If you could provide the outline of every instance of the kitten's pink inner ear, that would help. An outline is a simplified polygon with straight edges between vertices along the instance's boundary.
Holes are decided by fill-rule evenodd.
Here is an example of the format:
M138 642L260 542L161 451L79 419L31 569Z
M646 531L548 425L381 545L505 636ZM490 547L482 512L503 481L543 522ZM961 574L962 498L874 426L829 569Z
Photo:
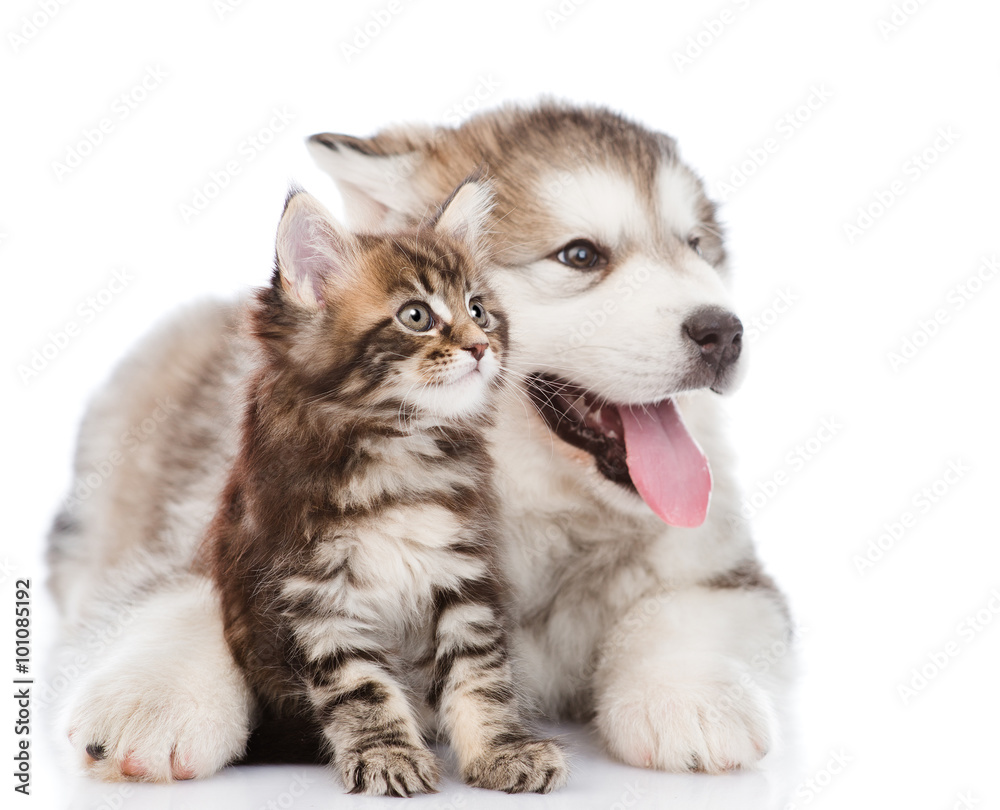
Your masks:
M442 210L435 225L435 230L475 248L487 231L489 217L495 203L494 193L491 184L484 180L471 180L464 183L456 189Z
M279 227L277 253L282 287L294 299L310 308L320 308L326 305L324 291L329 280L343 277L346 273L348 247L346 235L341 233L334 220L319 202L304 192L300 192L289 200Z

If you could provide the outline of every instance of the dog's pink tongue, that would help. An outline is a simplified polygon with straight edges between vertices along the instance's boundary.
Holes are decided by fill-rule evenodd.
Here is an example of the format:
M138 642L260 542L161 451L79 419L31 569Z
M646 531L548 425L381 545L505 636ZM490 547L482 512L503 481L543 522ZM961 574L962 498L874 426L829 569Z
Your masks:
M705 521L710 497L712 481L708 460L685 426L673 401L669 398L656 406L634 407L618 406L625 434L626 458L630 476L637 490L654 512L669 524L680 527L697 527Z

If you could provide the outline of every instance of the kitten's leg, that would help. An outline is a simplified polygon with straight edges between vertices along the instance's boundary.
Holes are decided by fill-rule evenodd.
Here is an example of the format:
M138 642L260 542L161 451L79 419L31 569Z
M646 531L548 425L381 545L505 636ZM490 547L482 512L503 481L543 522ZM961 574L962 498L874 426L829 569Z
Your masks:
M672 771L705 771L713 773L754 766L771 747L776 729L775 701L791 669L789 623L781 597L773 589L692 587L674 592L664 592L660 600L643 600L621 619L604 641L594 678L596 725L611 753L628 764Z
M382 656L373 651L340 648L336 651L312 660L306 670L309 698L323 727L325 737L332 747L334 764L349 792L373 795L410 796L414 794L435 792L438 775L437 760L424 744L420 728L403 690L392 676Z
M166 781L210 776L242 754L251 726L252 697L241 673L236 667L225 640L218 600L208 580L188 574L173 574L160 563L117 572L120 577L136 577L136 569L148 568L145 578L116 598L106 591L95 597L69 633L69 647L63 660L71 673L80 672L61 712L63 730L68 734L78 762L94 777L106 780Z
M495 608L489 605L460 598L459 594L452 592L439 601L435 633L436 649L431 701L439 713L441 725L448 735L458 758L463 779L473 786L509 792L548 792L564 785L568 777L567 761L561 746L553 740L536 739L525 723L514 685L505 632Z

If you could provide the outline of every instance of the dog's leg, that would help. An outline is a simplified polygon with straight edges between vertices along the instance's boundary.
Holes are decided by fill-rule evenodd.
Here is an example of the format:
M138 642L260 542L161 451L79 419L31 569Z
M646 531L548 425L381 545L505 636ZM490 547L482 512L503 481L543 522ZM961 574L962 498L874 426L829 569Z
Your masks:
M232 657L223 635L223 625L218 600L208 580L189 574L178 574L161 584L149 583L150 593L133 592L128 599L102 599L89 618L81 619L70 632L67 659L82 671L67 699L62 714L63 730L68 733L77 761L94 777L106 780L166 781L211 776L242 753L250 730L252 705L250 692ZM162 567L151 567L159 576L166 577Z
M764 589L694 587L665 593L652 610L648 599L636 605L617 623L603 643L595 676L596 726L612 754L630 765L674 771L702 771L713 773L752 767L767 753L776 736L776 698L791 669L788 620L783 603L775 591Z

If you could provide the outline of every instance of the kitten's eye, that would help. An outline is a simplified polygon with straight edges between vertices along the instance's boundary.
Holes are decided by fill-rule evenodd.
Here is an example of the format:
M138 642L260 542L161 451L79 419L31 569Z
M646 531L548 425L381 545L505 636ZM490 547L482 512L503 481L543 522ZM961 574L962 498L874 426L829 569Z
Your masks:
M407 328L416 332L426 332L433 326L433 318L431 310L426 304L418 302L411 302L404 305L397 313L397 319Z
M703 256L700 246L701 237L697 236L689 236L687 242L690 248L696 252L699 256Z
M477 325L484 329L488 326L490 321L489 316L482 304L478 299L474 298L469 301L468 309L471 316Z
M592 269L606 265L608 261L607 257L591 241L584 239L577 239L567 244L555 254L555 258L563 264L576 269Z

